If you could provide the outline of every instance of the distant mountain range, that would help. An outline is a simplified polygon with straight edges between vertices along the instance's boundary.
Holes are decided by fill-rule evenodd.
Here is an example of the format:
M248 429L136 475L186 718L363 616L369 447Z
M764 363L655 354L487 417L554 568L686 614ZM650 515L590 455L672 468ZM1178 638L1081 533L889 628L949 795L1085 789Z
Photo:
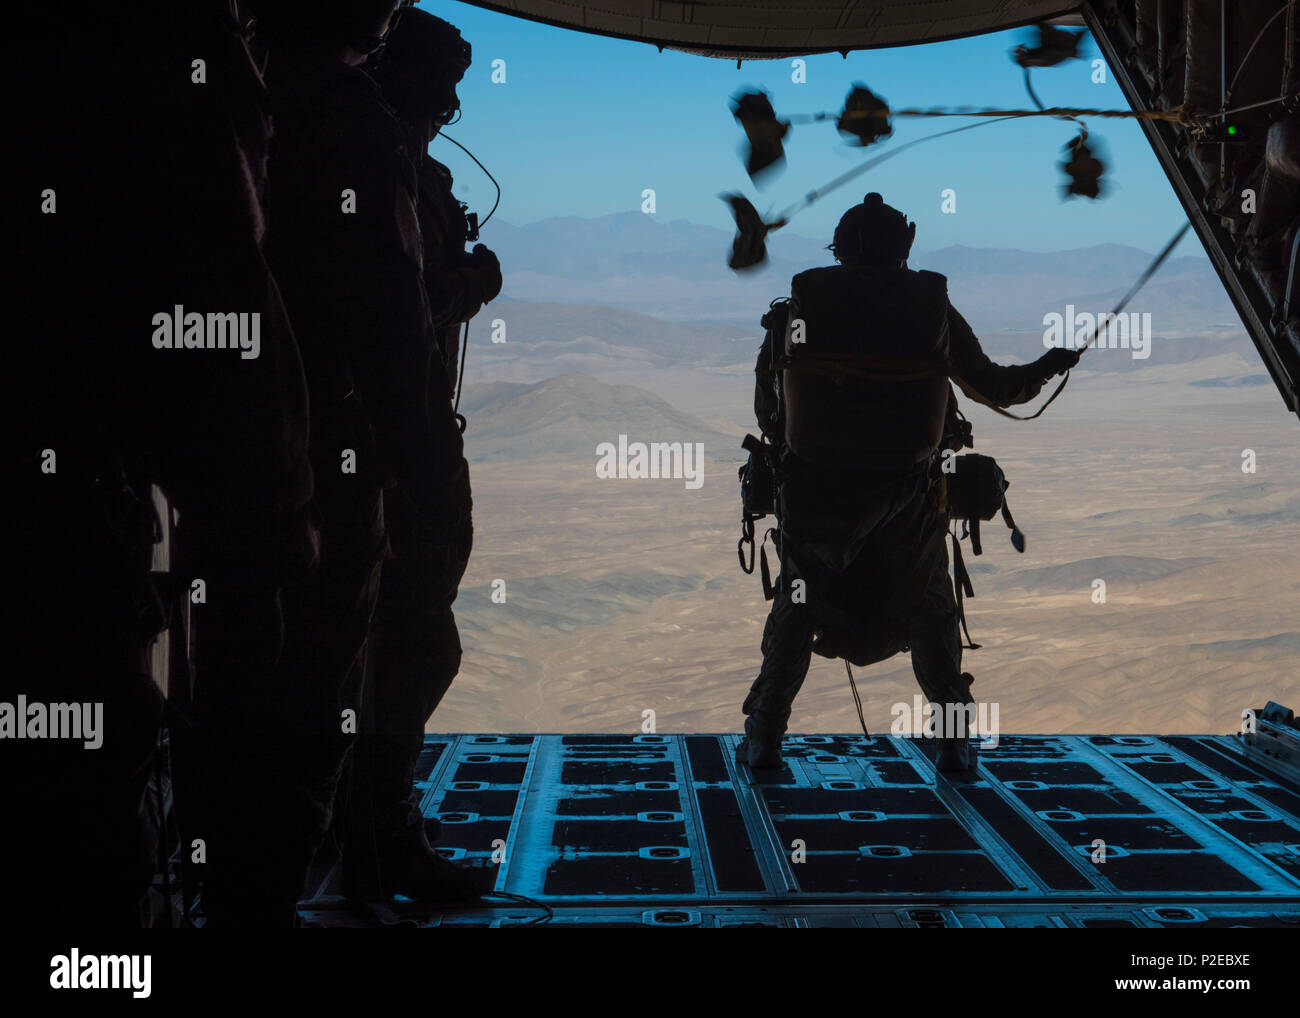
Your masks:
M736 437L722 433L649 392L630 385L609 385L585 373L573 372L532 384L501 382L466 386L459 409L467 417L466 452L471 461L560 458L591 461L594 470L598 445L607 442L617 444L623 434L629 443L701 443L708 458L737 461L744 457Z
M487 378L498 380L536 380L541 375L554 375L576 370L589 372L613 365L627 369L668 367L681 364L704 365L732 364L753 357L762 334L756 320L750 327L723 325L686 326L638 312L597 305L576 306L563 303L531 303L499 301L489 305L471 325L470 341L474 348L468 365L488 371ZM490 343L490 323L495 318L505 323L504 342Z
M763 335L756 319L748 326L723 324L688 325L610 306L500 301L493 302L471 326L466 378L470 382L510 381L523 384L574 371L640 384L644 375L647 386L671 397L672 393L649 383L649 376L664 372L724 369L749 376ZM1089 355L1083 366L1088 370L1105 372L1158 371L1163 367L1235 353L1247 364L1258 365L1258 355L1242 330L1169 333L1156 328L1154 315L1151 358L1136 361L1127 350L1110 350ZM994 330L980 325L981 317L968 307L964 310L989 356L1002 363L1025 362L1043 353L1041 326L1033 331ZM1228 388L1270 384L1268 377L1254 373L1237 378L1226 376L1198 382L1202 387ZM504 322L506 342L490 343L491 320ZM1026 297L1013 293L1003 302L1008 306ZM1078 309L1106 307L1103 301L1088 303Z
M729 232L680 220L665 223L651 215L631 211L594 218L559 217L519 227L494 220L483 238L500 256L506 280L502 300L612 306L681 324L715 323L752 330L771 299L788 294L790 276L806 268L833 263L824 242L780 231L769 238L769 263L755 272L737 275L725 266L732 238ZM1082 310L1109 311L1152 259L1152 254L1118 243L1048 253L962 247L915 252L911 265L947 274L952 300L978 331L1041 332L1043 315L1073 303ZM1152 313L1156 335L1240 329L1239 321L1209 262L1193 240L1184 241L1181 254L1170 259L1136 299L1130 310Z
M1269 375L1260 373L1233 378L1229 377L1220 377L1190 381L1190 385L1201 387L1224 388L1234 388L1269 385L1273 382Z

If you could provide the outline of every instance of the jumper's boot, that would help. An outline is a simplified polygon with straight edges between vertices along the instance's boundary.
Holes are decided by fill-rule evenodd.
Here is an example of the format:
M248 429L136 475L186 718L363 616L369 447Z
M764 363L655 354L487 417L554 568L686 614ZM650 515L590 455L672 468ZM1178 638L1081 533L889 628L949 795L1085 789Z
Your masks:
M975 751L969 737L969 729L974 713L974 703L951 703L935 706L943 711L937 733L939 737L936 767L939 772L958 773L973 771L975 766Z
M430 845L422 823L415 823L396 833L380 837L377 844L380 878L387 896L400 895L422 904L448 904L476 901L484 892L474 870L447 860Z
M781 750L782 734L755 722L752 716L746 719L745 727L746 735L737 747L736 754L737 763L746 765L753 769L780 769L783 765L783 758Z
M945 737L940 740L936 764L938 770L944 772L968 772L973 769L973 753L968 739Z

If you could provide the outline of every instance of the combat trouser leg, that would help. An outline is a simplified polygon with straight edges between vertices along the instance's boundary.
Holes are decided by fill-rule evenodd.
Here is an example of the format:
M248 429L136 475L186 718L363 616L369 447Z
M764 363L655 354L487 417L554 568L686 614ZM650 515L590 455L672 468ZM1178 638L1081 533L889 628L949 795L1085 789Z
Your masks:
M929 564L929 578L921 608L910 624L908 632L914 673L923 692L935 711L936 734L940 740L940 769L967 770L966 750L974 703L968 682L961 670L961 643L955 598L948 570L947 549L941 541Z
M400 489L389 489L384 500L393 556L386 562L367 657L366 704L367 725L359 744L353 775L353 828L349 841L349 885L358 896L382 899L397 893L423 900L462 900L479 896L476 883L436 855L428 840L437 836L436 825L424 821L414 783L416 765L423 748L425 726L459 670L462 648L451 608L473 544L469 502L465 492L461 526L449 542L444 534L431 535ZM379 887L365 885L366 880L378 877Z
M472 508L467 487L447 494L458 501L461 523L454 534L431 534L400 487L385 492L385 516L393 556L386 561L367 654L367 698L374 716L371 783L377 833L398 833L423 823L413 785L416 764L423 747L425 726L460 669L462 649L452 607L472 549Z
M770 750L779 751L781 739L786 730L793 703L807 675L811 660L815 624L805 605L792 602L787 583L783 582L777 593L765 624L761 647L763 659L759 674L743 704L742 711L747 717L745 727L747 738L761 755L773 760Z
M462 544L444 549L431 559L397 559L385 563L375 629L367 657L367 682L374 713L373 791L378 829L394 832L420 820L417 797L413 788L416 764L423 747L425 727L459 670L463 651L451 604L444 597L431 604L427 599L428 580L443 581L449 573L462 574L471 541L467 536Z
M283 591L284 642L277 668L244 671L228 656L204 678L199 668L200 714L207 766L208 807L201 819L210 832L203 905L211 918L232 925L291 925L310 862L328 827L344 759L360 720L360 660L375 602L385 543L380 489L332 480L321 486L316 502L321 538L320 569L311 580ZM254 611L222 625L212 638L228 647L242 647L239 631L245 624L253 630L253 641L265 647L268 612Z
M872 532L896 519L910 504L924 498L923 477L911 476L877 475L852 485L789 459L783 468L788 475L780 490L783 550L780 585L764 628L762 667L743 705L748 739L759 747L777 747L787 727L792 705L808 673L816 631L821 627L814 607L792 601L791 590L795 577L806 580L805 594L830 598L830 583L854 561Z

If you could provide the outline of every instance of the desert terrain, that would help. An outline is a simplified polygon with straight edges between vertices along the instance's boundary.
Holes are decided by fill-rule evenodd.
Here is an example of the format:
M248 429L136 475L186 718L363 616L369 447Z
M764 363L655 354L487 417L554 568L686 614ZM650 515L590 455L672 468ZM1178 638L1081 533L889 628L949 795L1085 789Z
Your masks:
M430 731L641 731L644 711L653 711L658 732L740 731L742 701L758 670L766 608L758 578L738 568L740 438L750 430L758 316L782 290L789 264L737 282L718 258L727 236L647 223L632 213L597 229L581 219L537 223L502 244L508 289L472 326L464 398L475 501L475 552L456 605L465 647L463 670L430 725ZM1028 541L1024 555L1014 552L1000 519L984 524L984 555L965 557L976 584L967 619L979 649L965 653L977 700L997 702L1003 732L1230 732L1245 709L1273 700L1300 707L1300 684L1293 665L1300 637L1292 606L1300 583L1300 502L1296 418L1287 412L1203 254L1188 244L1130 305L1155 321L1149 358L1114 349L1090 351L1060 398L1038 420L1020 424L962 400L975 429L975 451L996 456L1010 479L1009 504ZM913 260L948 274L950 293L996 361L1021 364L1042 353L1042 315L1071 303L1097 312L1112 307L1151 254L1112 245L1045 254L950 247ZM704 484L692 491L679 479L597 478L596 447L624 433L630 441L699 442L705 450ZM842 663L816 658L791 720L792 732L856 731L858 726ZM918 693L907 656L858 671L868 726L887 729L893 705ZM545 253L597 243L610 248L597 262L548 260ZM489 320L506 323L507 341L488 342ZM1106 581L1106 603L1093 602L1094 580ZM1254 452L1254 473L1242 472L1244 449ZM491 600L495 580L505 583L505 602Z
M1008 500L1028 542L1023 556L1013 551L1000 519L984 524L984 555L966 558L977 590L967 615L978 650L965 652L978 699L998 702L1004 732L1233 731L1242 708L1295 698L1298 684L1291 664L1300 642L1292 606L1300 581L1300 496L1293 488L1300 456L1289 419L1271 385L1193 385L1196 380L1247 376L1256 366L1234 353L1158 372L1117 374L1077 371L1065 393L1040 420L1019 424L967 405L976 427L976 450L996 456L1012 482ZM605 428L611 442L619 430L662 441L705 439L704 485L696 491L673 479L598 479L594 445L556 456L477 458L474 414L466 441L474 462L475 553L456 607L465 646L465 666L430 727L432 731L634 731L652 709L660 732L729 731L741 724L739 706L759 666L758 648L766 609L757 577L741 573L734 550L738 533L738 455L711 440L729 423L742 434L753 376L719 371L680 391L682 408L710 422L707 431L638 431L635 417ZM858 725L841 663L816 658L790 724L795 731L854 731ZM906 656L862 670L860 685L871 730L887 727L892 703L911 700L917 688ZM1093 603L1093 579L1106 581L1106 603ZM491 601L492 581L505 580L506 602ZM1255 473L1241 471L1245 449L1255 452Z

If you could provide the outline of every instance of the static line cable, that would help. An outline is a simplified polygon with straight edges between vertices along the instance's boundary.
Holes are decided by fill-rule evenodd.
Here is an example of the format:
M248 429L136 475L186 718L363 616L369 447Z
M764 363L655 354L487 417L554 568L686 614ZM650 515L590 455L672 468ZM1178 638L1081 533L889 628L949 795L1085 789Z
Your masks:
M1119 314L1157 271L1191 227L1191 221L1184 223L1107 317L1108 322ZM1099 321L1096 325L1091 336L1082 349L1087 350L1096 339L1103 324Z
M1187 112L1181 107L1168 111L1143 110L1135 111L1073 107L1049 107L1037 110L988 108L982 109L957 108L949 109L905 109L889 111L850 111L841 115L847 118L868 117L996 117L1001 116L1023 118L1044 116L1061 119L1074 119L1085 116L1104 118L1161 120L1193 127L1237 113L1282 103L1296 95L1292 93L1219 112L1196 115ZM815 114L806 120L823 120L841 116L836 114ZM791 116L790 122L803 122L796 116Z
M543 914L529 919L519 925L523 926L539 925L551 920L554 916L554 908L548 903L543 901L512 893L500 891L492 891L486 897L495 897L504 898L531 907L543 910Z
M865 723L861 699L855 684L854 678L849 661L846 658L844 662L848 677L858 716L864 735L868 739L872 739Z
M1264 23L1242 59L1225 93L1225 103L1231 96L1243 71L1269 27L1283 14L1294 7L1295 0L1288 0L1288 2L1280 8L1270 17Z
M1034 109L1019 109L960 107L933 107L886 110L855 110L838 113L794 114L783 118L791 124L871 117L887 119L891 117L923 118L946 117L1036 117L1071 118L1085 116L1126 119L1150 119L1171 121L1186 124L1194 124L1198 118L1189 115L1180 108L1168 111L1107 109L1072 107L1050 107Z
M1219 120L1240 113L1260 108L1284 103L1295 97L1296 93L1292 93L1274 98L1226 110L1219 113L1208 115L1206 119Z
M1125 295L1108 315L1100 316L1087 342L1079 349L1081 353L1091 347L1103 327L1110 324L1157 271L1190 228L1192 223L1188 222L1183 224ZM1027 416L1016 415L982 399L976 392L963 386L963 391L974 400L992 409L1001 416L1020 421L1032 420L1041 415L1063 390L1070 377L1068 369L1055 390L1037 411Z
M954 134L999 122L999 120L989 120L929 135L915 139L865 162L834 179L827 184L806 193L804 197L780 213L774 222L784 225L791 216L870 169L900 154L908 149L926 142ZM1009 116L999 119L1001 120L1013 119ZM778 228L773 224L772 229Z
M940 138L1013 118L1004 116L998 120L986 120L915 139L852 168L826 184L809 192L770 221L763 218L748 199L738 194L725 194L718 196L730 206L737 225L737 235L733 243L732 254L729 264L732 269L738 271L754 267L766 258L766 238L768 234L788 224L792 216L813 204L821 198L869 170L917 145Z
M1024 75L1024 84L1027 92L1031 100L1039 111L1045 110L1045 106L1036 94L1032 86L1030 71L1030 67L1026 65L1023 69Z
M1031 81L1031 67L1027 65L1023 67L1025 88L1031 100L1040 112L1046 114L1046 109L1034 90ZM1078 144L1087 140L1088 132L1086 124L1076 116L1063 114L1060 119L1078 123L1081 133Z

